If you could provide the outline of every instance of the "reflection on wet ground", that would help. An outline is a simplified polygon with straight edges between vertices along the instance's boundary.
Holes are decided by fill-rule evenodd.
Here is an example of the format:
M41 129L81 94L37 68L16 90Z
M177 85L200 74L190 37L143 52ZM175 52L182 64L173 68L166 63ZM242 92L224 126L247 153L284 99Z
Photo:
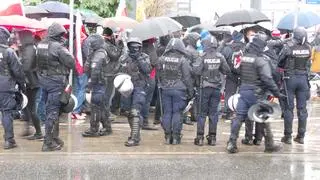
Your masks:
M61 138L66 142L63 151L45 153L41 152L42 141L29 141L17 136L22 132L23 122L15 121L15 131L18 148L11 150L0 150L0 179L126 179L193 179L197 178L204 179L300 179L320 179L320 109L320 103L313 103L309 108L309 115L307 133L304 145L297 144L285 145L282 152L274 154L265 154L263 145L259 146L243 146L238 140L239 153L234 155L227 154L225 149L230 130L230 122L220 121L218 126L217 147L207 146L200 147L192 145L195 134L196 125L190 126L184 126L182 144L175 146L164 145L163 133L160 127L158 131L142 131L142 140L140 146L131 148L125 147L124 143L129 135L129 127L124 117L117 118L113 125L113 132L111 136L95 138L82 138L81 133L89 126L88 122L80 125L71 125L67 123L61 123ZM283 133L283 121L280 120L272 123L275 140L279 143ZM295 120L294 134L297 130L297 120ZM244 136L244 128L241 129L240 138ZM2 128L0 134L4 134ZM0 142L4 142L1 136Z

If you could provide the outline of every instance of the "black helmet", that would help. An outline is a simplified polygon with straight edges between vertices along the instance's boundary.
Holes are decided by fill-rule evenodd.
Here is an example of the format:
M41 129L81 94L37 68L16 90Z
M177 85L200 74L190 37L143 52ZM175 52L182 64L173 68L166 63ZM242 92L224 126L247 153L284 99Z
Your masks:
M305 28L302 27L298 27L294 29L293 32L293 38L300 44L305 44L303 43L307 42L307 30L306 32Z
M279 118L281 114L281 109L279 105L279 104L272 102L266 101L262 101L264 102L260 102L250 107L249 111L248 112L248 116L251 121L256 121L254 122L262 123L268 120Z
M132 57L136 57L141 53L142 47L142 40L141 42L140 38L136 37L133 37L129 39L127 43L127 46L129 50L129 55Z
M178 38L172 38L169 42L166 48L166 51L164 52L173 51L171 50L176 51L177 51L183 54L187 53L186 52L185 46L182 40Z
M63 104L60 109L61 111L61 112L65 113L69 113L73 111L76 107L78 102L77 103L77 99L72 93L67 104Z
M260 31L258 32L253 36L264 41L267 41L269 39L268 35L264 32L262 31Z
M208 36L204 39L201 41L201 45L203 46L204 50L212 48L217 48L218 46L218 42L216 38L214 36L210 35Z
M8 41L10 37L10 32L4 27L0 26L0 44L3 44L7 45L8 43Z

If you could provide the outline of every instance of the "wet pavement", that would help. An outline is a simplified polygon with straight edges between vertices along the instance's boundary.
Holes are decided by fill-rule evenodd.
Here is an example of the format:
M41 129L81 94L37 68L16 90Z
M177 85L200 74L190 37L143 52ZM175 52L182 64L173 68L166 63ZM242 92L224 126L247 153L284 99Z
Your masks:
M15 131L18 148L10 150L0 149L0 179L73 179L77 180L106 179L228 179L298 179L320 179L320 102L314 102L308 106L309 114L307 133L304 146L296 143L289 145L283 145L283 149L280 153L268 154L263 153L264 146L246 146L239 143L244 135L244 128L242 128L238 142L239 154L227 154L225 150L230 130L230 122L220 121L218 127L217 146L207 146L199 147L192 144L195 135L196 125L190 126L185 125L183 131L182 145L164 145L163 133L162 129L155 131L142 131L142 140L140 146L127 148L123 145L129 134L129 127L124 117L118 117L113 124L113 134L109 136L96 138L83 138L80 133L89 127L88 121L79 125L67 123L63 117L60 128L61 137L65 142L65 147L60 152L41 152L42 141L28 141L18 136L23 131L23 123L15 120ZM279 120L272 123L275 140L279 143L283 133L283 121ZM0 143L2 143L3 128L0 128ZM297 130L297 119L294 123L294 136Z

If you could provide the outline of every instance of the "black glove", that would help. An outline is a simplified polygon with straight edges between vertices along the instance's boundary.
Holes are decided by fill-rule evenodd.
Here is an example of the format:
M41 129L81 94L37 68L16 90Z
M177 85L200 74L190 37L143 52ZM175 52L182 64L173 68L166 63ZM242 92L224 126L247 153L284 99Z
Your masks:
M279 92L280 93L276 93L275 96L276 97L279 99L287 98L288 97L284 94Z
M188 90L187 95L187 100L190 101L194 96L194 90L192 89L193 90Z
M19 91L24 92L26 92L26 84L24 83L19 83L18 86Z

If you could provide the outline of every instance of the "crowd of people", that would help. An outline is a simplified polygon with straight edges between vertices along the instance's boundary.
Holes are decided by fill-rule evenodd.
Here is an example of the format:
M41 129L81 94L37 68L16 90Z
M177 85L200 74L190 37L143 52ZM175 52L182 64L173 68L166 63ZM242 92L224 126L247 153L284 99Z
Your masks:
M18 49L12 49L12 34L5 28L0 26L0 105L4 130L4 149L10 149L16 147L13 130L13 120L17 111L22 111L22 118L27 122L25 135L30 140L44 139L42 151L59 151L65 144L59 137L59 116L63 113L73 113L73 119L85 119L86 91L91 92L90 105L90 127L82 133L82 137L95 137L112 135L111 114L118 111L127 116L131 131L125 146L138 146L141 140L140 129L154 130L154 124L161 124L164 131L164 140L166 144L180 144L182 137L181 133L183 124L193 124L192 120L198 123L194 144L200 146L204 145L205 127L207 116L209 120L209 129L206 137L208 145L215 146L218 134L217 127L220 116L221 95L224 94L225 102L222 119L232 119L230 136L227 146L227 152L232 153L238 152L237 141L242 123L245 122L245 136L241 143L248 145L260 145L264 136L265 152L276 152L281 149L281 145L275 144L269 122L255 122L248 117L248 110L254 105L258 104L262 107L268 107L268 99L272 96L279 99L284 121L284 135L281 141L287 144L292 144L292 128L295 97L298 120L298 130L294 141L303 145L308 114L305 104L310 97L310 87L309 83L310 69L317 72L318 67L317 63L311 63L318 51L319 40L318 36L310 45L305 28L298 27L285 38L281 37L280 31L274 30L270 36L261 31L248 30L244 33L235 31L223 34L223 39L219 40L207 30L202 30L200 34L196 32L176 33L142 41L137 37L131 37L125 42L120 38L116 38L111 28L104 28L103 35L91 34L82 43L84 73L77 74L77 65L74 57L65 46L67 30L59 24L54 23L49 27L47 37L40 40L34 37L31 32L22 30L14 33ZM124 92L114 87L114 78L125 74L129 76L133 87ZM74 89L78 101L77 108L69 107L71 97L68 88L70 70L74 70ZM235 112L227 104L228 98L240 93ZM149 119L150 104L155 104L155 116L153 123ZM21 91L28 97L28 105L22 110ZM31 135L28 129L31 122L35 129L35 134ZM186 105L192 101L192 108L185 113ZM42 119L45 124L45 132L41 132ZM256 127L253 133L254 123Z

